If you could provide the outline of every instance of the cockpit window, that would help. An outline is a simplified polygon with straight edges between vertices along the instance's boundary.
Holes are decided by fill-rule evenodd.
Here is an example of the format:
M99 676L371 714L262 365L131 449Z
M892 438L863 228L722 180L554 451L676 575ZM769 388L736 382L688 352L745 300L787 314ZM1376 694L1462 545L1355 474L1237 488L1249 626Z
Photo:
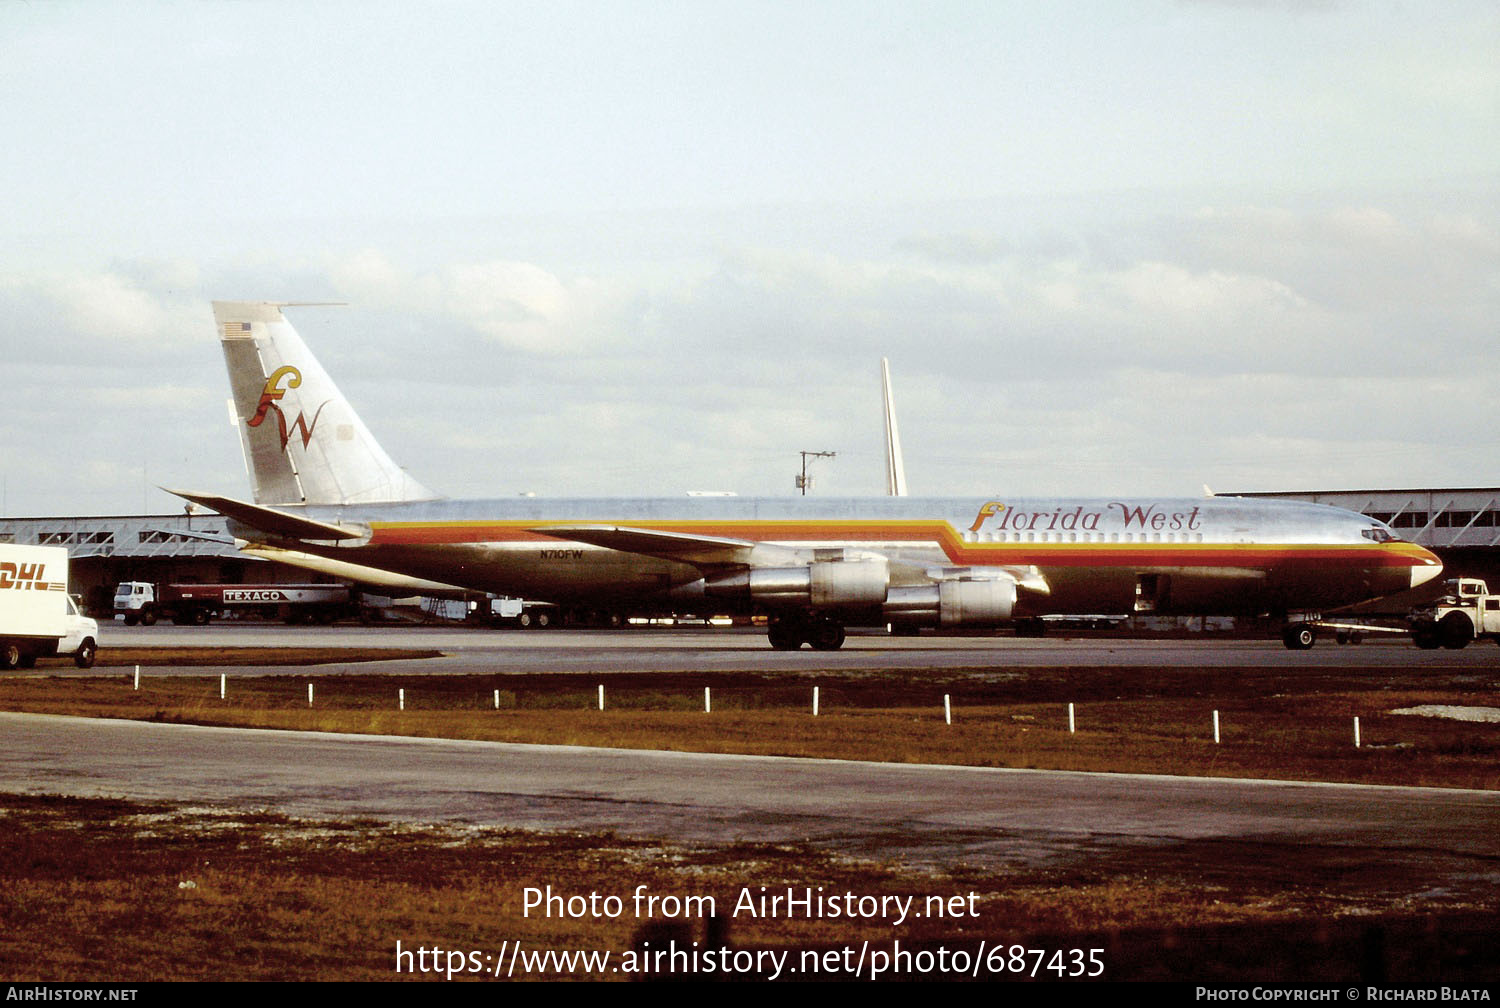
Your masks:
M1378 543L1384 543L1394 541L1400 541L1400 538L1391 532L1387 527L1376 525L1362 531L1362 535L1366 538Z

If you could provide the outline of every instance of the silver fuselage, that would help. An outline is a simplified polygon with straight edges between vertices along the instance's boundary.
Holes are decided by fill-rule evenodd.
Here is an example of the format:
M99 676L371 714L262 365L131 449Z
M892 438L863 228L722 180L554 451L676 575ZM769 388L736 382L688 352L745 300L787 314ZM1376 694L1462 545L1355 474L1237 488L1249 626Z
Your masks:
M705 564L590 544L547 529L568 526L614 527L779 547L810 559L816 550L866 551L888 558L892 586L965 575L965 570L1035 571L1045 589L1022 593L1015 614L1160 612L1229 614L1327 610L1402 591L1437 576L1442 564L1427 550L1396 538L1389 528L1363 515L1324 505L1241 498L1008 498L1000 496L955 498L750 498L730 497L448 500L303 507L282 505L277 510L362 531L347 542L282 540L287 548L485 592L570 604L659 609L678 606L705 577ZM241 538L278 544L276 540L240 522L231 526Z

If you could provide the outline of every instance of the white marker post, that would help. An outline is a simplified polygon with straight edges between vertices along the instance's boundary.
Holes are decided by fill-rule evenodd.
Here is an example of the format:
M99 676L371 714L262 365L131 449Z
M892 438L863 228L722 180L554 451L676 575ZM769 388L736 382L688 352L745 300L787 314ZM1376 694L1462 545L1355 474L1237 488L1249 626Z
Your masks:
M140 675L140 666L136 665L134 668L134 690L139 691Z
M705 713L711 713L711 702L710 687L705 685L704 690L704 709Z
M500 692L497 688L494 691L494 709L499 710L500 708Z
M1359 717L1355 716L1353 719L1354 735L1354 748L1361 748L1360 728Z
M813 697L812 714L816 717L819 713L819 687L815 686L813 690Z
M398 710L404 711L404 688L400 688L398 691Z
M221 672L220 693L220 699L223 700L226 696L226 675Z
M1070 734L1075 733L1075 717L1074 704L1069 701L1068 708L1068 729Z
M1220 725L1219 710L1213 710L1213 731L1215 744L1220 744Z
M602 683L598 685L598 691L597 706L599 711L603 711L605 708L605 689Z
M952 720L951 713L950 694L944 694L944 705L945 723L951 726Z
M308 697L307 701L309 707L312 707L314 703L314 684L310 682L307 688Z

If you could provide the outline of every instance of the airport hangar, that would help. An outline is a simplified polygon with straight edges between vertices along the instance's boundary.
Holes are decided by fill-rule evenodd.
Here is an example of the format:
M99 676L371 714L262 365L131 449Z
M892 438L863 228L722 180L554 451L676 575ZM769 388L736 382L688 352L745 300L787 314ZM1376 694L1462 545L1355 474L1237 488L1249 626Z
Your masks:
M226 542L224 519L215 513L185 512L173 514L90 517L38 517L0 518L0 543L66 546L71 556L71 591L81 596L87 609L96 614L111 612L114 588L120 582L253 584L330 582L334 579L305 570L247 556ZM1248 492L1222 495L1296 500L1334 505L1384 521L1404 537L1437 553L1445 563L1445 577L1480 577L1500 587L1500 488Z

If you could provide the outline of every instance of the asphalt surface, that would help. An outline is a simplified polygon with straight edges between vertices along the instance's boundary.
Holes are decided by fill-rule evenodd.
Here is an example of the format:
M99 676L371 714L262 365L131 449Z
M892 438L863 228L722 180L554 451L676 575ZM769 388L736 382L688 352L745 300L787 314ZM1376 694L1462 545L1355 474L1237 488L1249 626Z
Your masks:
M1337 876L1393 901L1456 894L1493 904L1500 896L1500 792L925 766L240 730L0 713L0 791L122 797L277 811L297 816L467 823L542 830L598 831L699 846L742 842L809 843L843 854L947 868L963 865L1076 870L1135 865L1146 876L1175 864L1185 875L1318 888ZM437 649L443 658L303 667L142 668L148 674L476 673L817 670L1181 667L1431 669L1435 672L1493 673L1498 649L1486 642L1461 651L1425 652L1395 640L1290 653L1276 641L852 636L842 652L773 652L758 632L708 629L528 632L430 628L289 628L263 625L106 629L105 646L346 646ZM35 674L72 674L71 665Z
M1077 637L1019 638L1009 635L905 638L876 634L851 634L842 651L776 652L769 647L763 631L723 628L592 630L496 630L432 627L376 627L294 628L271 624L214 624L207 627L126 627L116 622L101 627L101 649L139 647L351 647L428 648L443 651L443 658L297 667L297 675L364 673L432 674L665 672L862 670L1096 666L1105 667L1215 667L1316 668L1361 667L1446 670L1492 669L1500 659L1500 649L1488 642L1477 642L1462 650L1419 651L1405 638L1369 640L1357 646L1339 646L1329 640L1308 651L1289 651L1277 640L1205 638L1166 640ZM149 674L268 674L283 669L226 665L188 668L142 667ZM70 674L71 666L52 666L46 674Z
M542 830L608 831L690 845L721 845L742 842L807 843L844 854L929 866L1064 867L1177 852L1178 859L1210 859L1216 872L1277 870L1280 884L1296 885L1302 872L1325 873L1329 865L1409 865L1423 888L1453 887L1475 895L1500 890L1500 792L888 764L230 729L38 715L0 714L0 791L109 796L275 811L297 816L463 823Z

